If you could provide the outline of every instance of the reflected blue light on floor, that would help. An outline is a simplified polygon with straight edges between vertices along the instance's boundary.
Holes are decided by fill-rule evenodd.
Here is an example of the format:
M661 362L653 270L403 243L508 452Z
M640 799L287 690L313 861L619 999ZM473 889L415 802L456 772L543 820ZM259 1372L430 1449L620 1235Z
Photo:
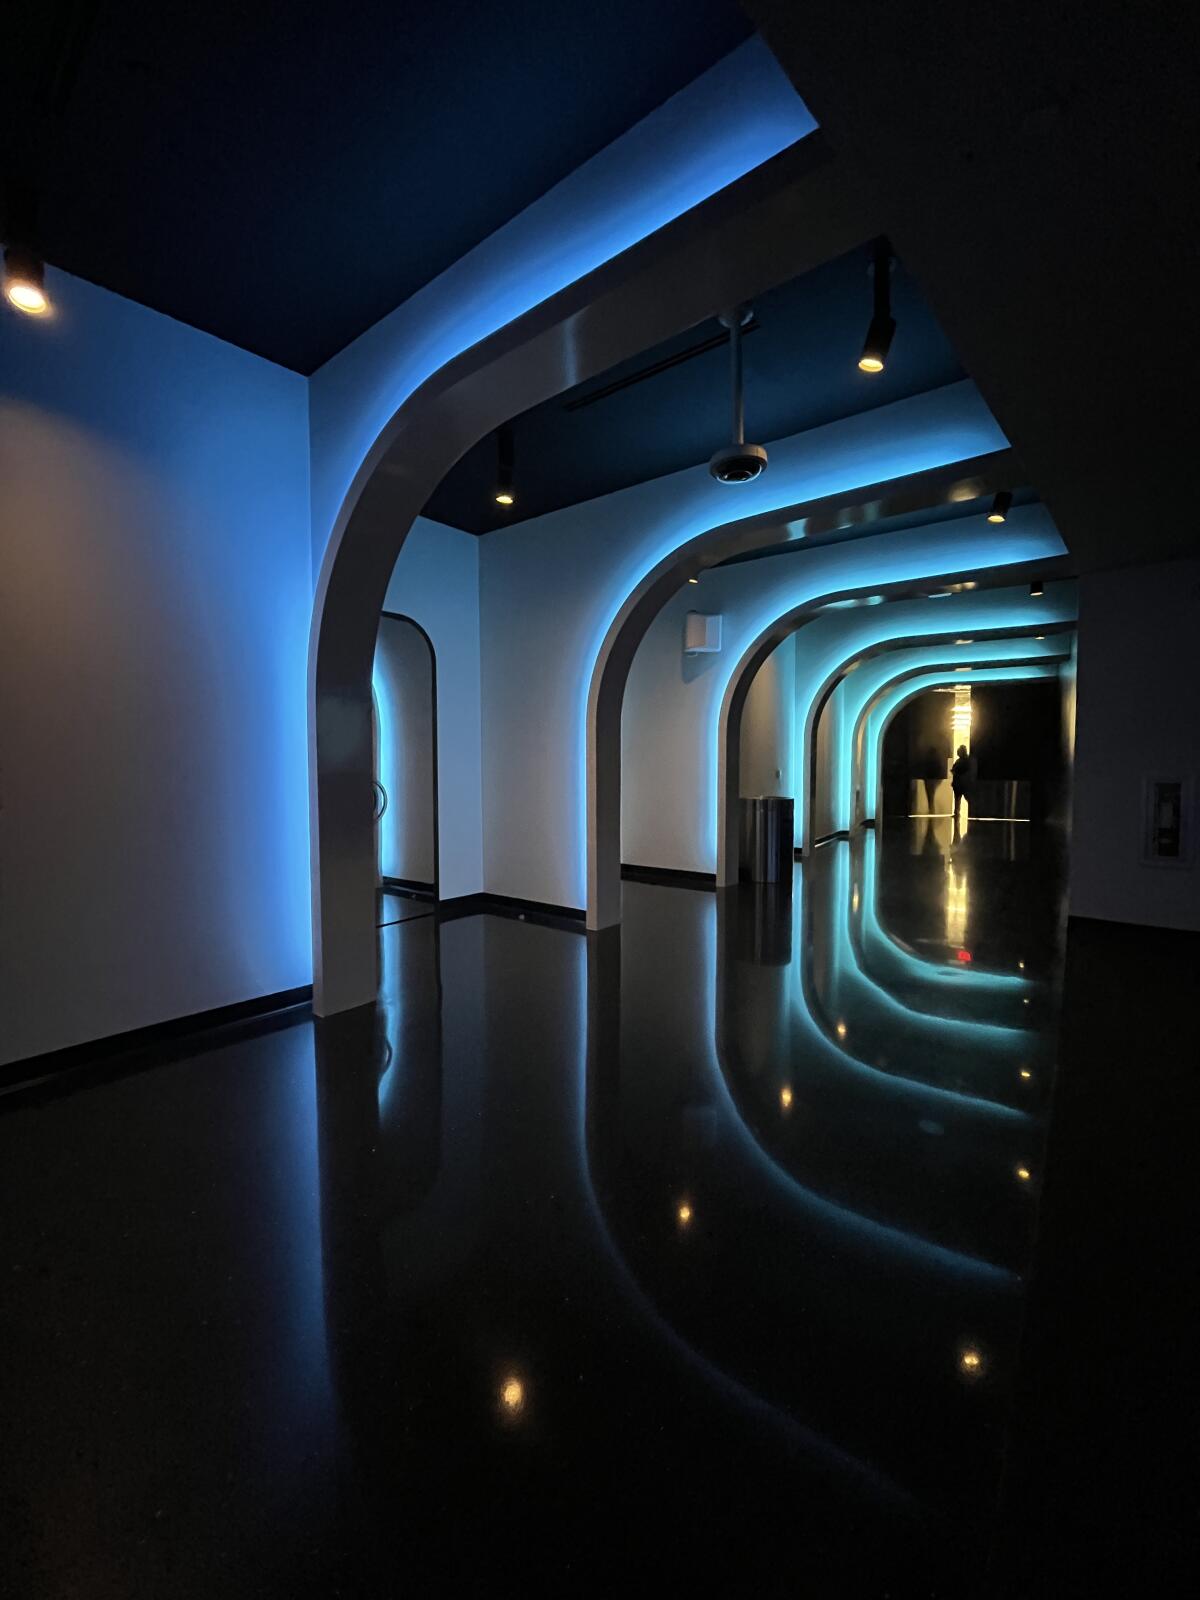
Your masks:
M993 989L1006 994L1019 993L1032 987L1030 980L1021 975L979 969L973 964L965 964L922 957L904 948L880 924L877 908L877 844L874 830L863 830L861 923L864 945L873 960L878 959L884 970L894 972L901 981L915 981L932 989L981 990Z
M791 1446L829 1462L896 1504L913 1505L913 1497L876 1469L835 1445L831 1440L800 1422L786 1410L766 1400L698 1350L665 1318L629 1266L610 1229L592 1179L587 1130L587 1087L589 1017L587 967L591 946L584 940L576 940L577 1008L577 1067L571 1077L576 1086L576 1130L579 1172L584 1187L586 1203L600 1241L623 1294L667 1346L708 1385L788 1439Z
M959 1277L1013 1289L1020 1281L1018 1273L938 1244L835 1203L802 1184L778 1162L745 1122L731 1093L720 1061L717 1040L716 991L716 900L707 896L704 917L705 941L706 1004L712 1023L706 1073L737 1151L795 1207L861 1244L933 1267ZM793 990L793 1013L805 1038L805 1051L832 1057L841 1068L861 1073L898 1101L947 1100L976 1110L1024 1119L1024 1114L965 1095L883 1073L835 1048L814 1021L798 984ZM799 873L793 896L794 950L802 950L802 887ZM794 982L794 965L788 977Z
M964 1061L977 1064L980 1051L985 1051L993 1062L1011 1061L1014 1067L1034 1043L1034 1036L1025 1028L939 1016L915 1009L882 987L861 967L850 936L851 902L849 894L849 846L843 842L834 846L831 929L822 930L835 956L835 989L840 999L835 1012L867 1014L873 1009L888 1013L918 1040L924 1034L929 1044L956 1046ZM988 1106L995 1106L1021 1118L1027 1115L981 1094L963 1096Z

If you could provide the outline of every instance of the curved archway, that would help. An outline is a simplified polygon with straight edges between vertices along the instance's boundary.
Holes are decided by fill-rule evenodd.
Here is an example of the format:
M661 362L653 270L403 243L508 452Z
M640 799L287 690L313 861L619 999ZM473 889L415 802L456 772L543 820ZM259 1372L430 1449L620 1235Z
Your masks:
M382 882L438 898L440 881L439 726L437 652L429 632L411 616L385 609L380 616L372 681L377 710L379 745L376 775L386 795L385 808L379 819L380 839L379 871ZM383 783L384 772L392 782ZM415 723L415 738L409 734ZM399 790L404 785L403 804Z
M371 738L370 670L375 630L392 570L410 527L435 486L464 452L504 420L700 321L854 246L872 234L860 200L840 189L831 155L815 134L793 146L454 358L407 397L378 434L356 470L333 523L317 583L310 640L308 684L314 1010L324 1016L373 1001L377 988L377 959L371 910L374 880L370 792Z
M880 691L861 715L863 766L862 787L864 794L870 789L875 793L876 813L881 809L879 753L889 725L905 705L928 689L960 685L963 680L953 671L917 671L904 675ZM1058 659L1051 663L1031 662L972 668L972 682L990 683L1048 679L1057 677ZM898 685L912 684L907 690Z
M919 597L930 583L941 585L970 581L992 589L1010 586L1026 564L1035 561L1039 572L1050 573L1062 569L1065 559L992 539L976 547L977 566L946 570L943 553L935 540L928 552L909 548L903 558L892 557L892 571L881 581L814 596L789 609L762 628L742 654L727 679L717 721L717 847L716 880L721 887L738 881L738 811L741 719L752 680L769 654L790 634L795 633L832 606ZM956 553L969 556L969 549Z
M1005 450L932 468L700 530L691 539L673 548L634 585L612 620L596 652L587 702L585 762L588 927L597 929L617 923L620 913L621 712L627 678L638 646L659 611L684 583L707 568L736 557L787 545L803 535L815 558L808 597L790 616L805 619L835 599L861 591L837 589L837 553L861 540L880 537L877 524L886 518L911 515L960 501L967 485L972 498L987 495L1014 470L1011 451ZM718 883L728 818L723 826L718 788ZM1052 566L1062 547L1040 551L1042 569ZM784 628L764 654L793 627ZM898 589L913 580L906 574ZM930 581L922 565L919 576Z
M845 832L861 819L854 806L856 768L844 760L848 751L853 759L860 716L868 701L896 679L922 671L1032 663L1063 660L1062 637L1073 632L1075 621L1064 616L1062 620L1026 622L1019 627L983 629L973 628L973 638L967 643L942 632L936 635L898 635L867 651L850 656L825 681L807 709L804 739L804 757L808 776L805 800L809 816L814 816L821 777L816 755L820 717L832 693L845 682L848 699L842 708L843 727L851 732L841 740L842 772L850 776L830 798L835 832Z

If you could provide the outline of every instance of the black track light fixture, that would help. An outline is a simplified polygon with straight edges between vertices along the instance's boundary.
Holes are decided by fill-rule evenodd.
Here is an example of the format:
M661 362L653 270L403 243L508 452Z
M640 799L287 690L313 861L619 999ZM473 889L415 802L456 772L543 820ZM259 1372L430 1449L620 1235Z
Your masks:
M747 304L721 314L719 321L729 330L731 362L732 418L731 423L732 443L714 452L709 465L710 474L721 483L738 484L752 481L766 469L768 458L765 446L745 442L742 346L742 331L752 319L752 310Z
M892 253L886 240L880 239L875 246L870 270L873 281L873 312L858 364L860 370L869 374L877 374L884 370L896 327L891 311L890 285L893 260Z
M1044 594L1044 586L1043 581L1039 579L1035 579L1030 583L1029 590L1030 596L1034 598L1042 597Z
M497 469L494 499L496 505L506 510L514 506L515 502L514 483L514 449L513 432L511 423L505 423L497 432Z
M1012 505L1013 494L1007 490L998 490L994 496L991 509L987 517L988 522L994 524L1001 524L1005 522Z

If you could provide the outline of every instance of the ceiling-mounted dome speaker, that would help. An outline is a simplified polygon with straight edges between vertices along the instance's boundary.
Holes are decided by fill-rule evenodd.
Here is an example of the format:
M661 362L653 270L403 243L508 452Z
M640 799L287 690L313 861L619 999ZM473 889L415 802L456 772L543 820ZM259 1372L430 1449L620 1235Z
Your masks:
M768 462L767 450L762 445L745 442L742 347L742 330L751 321L752 313L750 306L741 306L722 314L720 320L730 333L732 408L732 443L716 451L710 460L709 469L712 476L722 483L739 484L753 480L765 470Z

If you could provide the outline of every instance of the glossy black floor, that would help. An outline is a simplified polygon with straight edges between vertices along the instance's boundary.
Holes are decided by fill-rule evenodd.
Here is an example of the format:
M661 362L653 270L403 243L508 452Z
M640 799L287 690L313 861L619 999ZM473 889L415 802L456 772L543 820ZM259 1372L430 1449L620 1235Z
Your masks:
M467 1594L1092 1595L1103 1577L1171 1571L1188 1539L1181 1382L1192 1370L1167 1239L1143 1240L1180 1201L1195 1087L1178 1053L1196 1031L1178 996L1195 944L1072 927L1062 1056L1062 857L1054 838L1021 826L915 819L818 852L786 890L746 887L724 894L628 883L623 929L595 938L496 916L409 919L380 929L386 996L377 1013L205 1039L150 1069L51 1084L0 1102L3 1301L3 1592L32 1597ZM1144 1074L1143 1104L1167 1167L1143 1159L1113 1205L1111 1159L1141 1149L1125 1128L1129 1049L1169 1027L1174 1051ZM1124 980L1154 1009L1135 1029L1113 997ZM1166 1339L1148 1384L1146 1314ZM1062 1078L1049 1165L1046 1140L1057 1067ZM1132 1308L1115 1273L1139 1288Z

